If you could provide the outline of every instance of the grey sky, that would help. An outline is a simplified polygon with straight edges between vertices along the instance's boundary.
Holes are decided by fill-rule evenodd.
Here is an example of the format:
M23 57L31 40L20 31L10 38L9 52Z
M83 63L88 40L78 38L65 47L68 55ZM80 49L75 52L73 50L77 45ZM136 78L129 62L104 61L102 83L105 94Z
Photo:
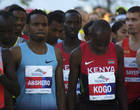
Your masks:
M91 7L91 6L104 5L105 7L106 3L105 5L105 0L89 0L89 2L84 2L81 0L32 0L32 1L29 6L30 7L28 7L21 5L19 0L0 0L1 1L0 4L0 9L4 9L3 8L14 3L18 4L25 8L33 8L46 9L51 11L52 10L60 9L64 11L68 10L69 9L73 8L77 6L81 6L86 7L84 8L90 11ZM114 0L114 3L111 8L111 9L113 13L115 9L119 6L123 6L127 8L128 8L135 5L140 5L140 0ZM116 1L118 2L115 2Z

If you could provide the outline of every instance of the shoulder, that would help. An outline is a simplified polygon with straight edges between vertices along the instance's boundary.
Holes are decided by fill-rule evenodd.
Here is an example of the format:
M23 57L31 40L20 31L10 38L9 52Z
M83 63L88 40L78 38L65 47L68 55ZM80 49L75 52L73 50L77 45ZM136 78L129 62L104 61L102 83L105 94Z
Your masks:
M81 54L81 47L79 45L78 47L74 49L71 53L71 55L76 56L82 55Z
M2 48L2 52L1 50L2 54L2 58L3 62L4 65L12 61L13 61L13 56L11 52L8 48Z
M58 43L55 45L55 47L60 48L61 48L62 44L62 42Z
M140 55L140 48L138 49L136 54L139 55Z
M82 54L81 56L81 49L79 45L78 47L73 50L70 55L70 58L71 62L79 64L81 63Z
M61 55L61 52L59 48L55 47L54 48L56 55L57 56Z
M54 47L56 57L58 61L61 61L62 59L62 54L60 50L59 49L59 48Z
M2 52L1 50L2 54L2 57L4 58L7 57L5 58L12 57L12 55L11 51L7 48L2 48Z
M21 53L20 47L18 46L14 47L11 47L10 49L13 55L17 55Z
M13 56L13 58L16 64L19 65L21 60L22 54L21 55L21 50L19 46L14 47L10 48L10 50Z
M138 67L140 71L140 47L137 51L136 56L136 62L138 66Z
M9 49L7 48L2 48L2 54L3 54L7 55L11 53Z

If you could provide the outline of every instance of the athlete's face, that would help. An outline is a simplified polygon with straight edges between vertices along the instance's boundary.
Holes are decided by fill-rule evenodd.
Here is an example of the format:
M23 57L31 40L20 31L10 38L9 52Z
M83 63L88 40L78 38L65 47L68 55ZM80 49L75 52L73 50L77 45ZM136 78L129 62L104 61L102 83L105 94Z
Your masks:
M77 36L82 24L81 17L78 13L66 13L65 18L64 27L66 36L74 37L78 37Z
M126 26L127 24L129 34L133 34L132 35L136 34L140 34L140 14L138 13L129 13L129 11L126 15Z
M44 15L38 14L35 14L31 15L29 27L29 31L30 39L36 41L37 42L41 42L46 40L46 38L48 31L48 18Z
M90 45L94 52L96 52L98 54L102 54L106 52L108 48L109 42L110 44L110 40L111 32L109 31L102 31L104 32L100 31L92 31L90 28L89 31L89 39L91 40L88 41Z
M6 44L4 45L8 45L14 43L16 39L15 32L15 22L13 18L12 17L8 19L4 19L1 15L0 18L0 39L1 43Z
M18 37L21 33L23 29L26 22L26 13L22 11L16 10L17 11L13 11L13 15L15 16L16 20L16 24L15 29L16 27L15 31L17 32L15 32L17 36L18 34Z
M126 24L123 24L121 28L118 30L116 34L117 34L116 37L116 42L118 42L127 37L128 37L128 32Z
M59 23L55 21L51 21L53 22L49 25L48 32L47 40L48 38L48 40L53 42L54 41L55 41L61 37L59 36L63 36L64 27L63 24Z

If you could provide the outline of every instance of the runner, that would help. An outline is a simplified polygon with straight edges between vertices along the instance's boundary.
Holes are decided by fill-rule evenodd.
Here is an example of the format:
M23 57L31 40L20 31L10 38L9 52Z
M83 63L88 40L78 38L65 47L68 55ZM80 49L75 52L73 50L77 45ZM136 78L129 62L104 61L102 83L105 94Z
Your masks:
M140 81L140 74L138 70L138 68L136 64L136 52L140 47L140 6L136 6L129 8L126 15L126 24L128 28L129 38L127 38L117 44L123 47L124 53L124 70L125 84L127 92L128 100L128 106L129 110L140 110L140 100L139 102L140 94L140 87L139 89Z
M63 42L60 43L55 46L60 49L62 53L63 61L63 72L65 89L66 97L67 95L68 86L69 72L69 61L70 53L83 42L78 39L78 33L81 27L82 23L82 19L80 13L75 10L67 10L69 11L65 12L64 30L64 38ZM78 81L77 88L77 95L78 97L78 94L80 94L79 82ZM79 98L77 97L77 108L78 110L79 104Z
M47 38L46 42L50 44L51 45L55 46L57 43L59 38L59 41L62 36L63 38L64 24L64 12L60 10L56 10L54 11L49 13L48 16L48 24L49 26Z
M89 27L88 31L89 39L86 43L82 43L79 48L75 49L72 53L70 57L70 71L69 80L68 99L69 110L74 110L75 108L75 91L78 77L80 77L80 87L81 92L80 101L80 110L116 110L118 107L118 103L119 105L119 110L127 110L127 100L126 93L123 80L123 50L118 46L110 42L111 33L111 29L110 26L106 21L102 20L97 20Z
M0 37L1 35L0 40L0 46L4 48L8 48L12 47L15 43L17 39L15 35L15 20L14 16L10 13L5 11L0 11Z
M14 4L10 6L9 7L7 10L9 12L11 12L16 19L15 28L15 34L17 38L17 40L14 45L15 46L25 41L26 40L28 40L28 36L27 36L22 33L22 31L26 23L26 16L27 18L26 11L25 12L24 8L21 7L18 5Z
M0 46L0 110L14 110L14 107L12 98L13 94L14 96L18 96L20 93L20 89L16 74L15 67L13 64L13 58L11 52L7 49L2 49Z
M46 36L48 32L48 18L46 13L40 10L35 10L28 14L27 22L29 26L29 40L16 47L12 48L12 52L14 57L15 63L17 70L17 75L21 90L21 93L19 97L17 97L16 104L16 109L19 110L56 110L60 109L61 110L65 110L65 98L62 69L62 59L61 52L56 48L55 48L48 44L46 44Z
M65 89L66 94L68 89L68 84L69 68L69 58L70 54L72 51L74 49L80 45L81 43L82 42L78 39L77 35L78 37L78 33L81 27L81 15L75 10L68 10L65 14L64 30L64 38L63 42L60 43L55 46L60 49L62 53L63 61L63 71L64 75L63 75L64 77Z

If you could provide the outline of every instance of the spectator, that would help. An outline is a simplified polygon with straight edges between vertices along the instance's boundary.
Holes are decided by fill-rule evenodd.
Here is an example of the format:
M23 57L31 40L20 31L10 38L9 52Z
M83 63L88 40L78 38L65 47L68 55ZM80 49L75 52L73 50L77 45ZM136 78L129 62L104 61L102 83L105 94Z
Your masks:
M120 20L120 21L115 22L112 26L111 28L112 30L112 38L115 43L120 41L127 37L128 37L128 31L125 21Z

